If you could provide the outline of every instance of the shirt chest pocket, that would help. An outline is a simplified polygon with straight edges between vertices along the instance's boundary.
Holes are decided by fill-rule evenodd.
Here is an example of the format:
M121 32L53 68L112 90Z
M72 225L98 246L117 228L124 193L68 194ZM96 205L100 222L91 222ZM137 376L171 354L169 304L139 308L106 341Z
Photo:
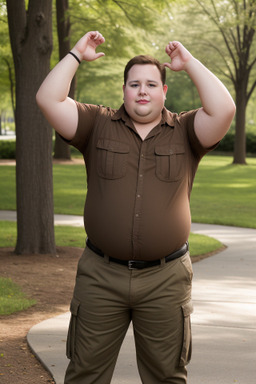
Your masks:
M155 148L156 170L156 176L161 180L167 182L172 182L180 180L184 174L185 166L185 152L184 145L180 144L176 144L172 145L156 146Z
M129 150L129 144L123 143L108 139L99 139L97 143L97 171L99 176L103 178L110 179L116 179L124 177L126 173L127 161Z

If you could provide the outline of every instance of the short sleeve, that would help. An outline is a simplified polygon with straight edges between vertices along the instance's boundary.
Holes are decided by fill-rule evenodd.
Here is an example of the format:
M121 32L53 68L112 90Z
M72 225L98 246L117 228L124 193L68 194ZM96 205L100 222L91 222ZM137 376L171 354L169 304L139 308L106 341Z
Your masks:
M67 143L73 146L79 150L83 155L84 153L91 133L93 129L95 123L96 117L99 111L99 106L91 104L80 103L75 101L77 106L78 112L78 122L77 129L75 135L72 140L68 140L64 139Z
M214 149L218 146L219 142L209 148L205 148L200 142L195 132L194 125L195 116L198 110L198 109L187 112L182 112L179 116L179 118L180 124L185 125L188 137L189 144L191 148L192 151L197 158L200 159L206 154Z

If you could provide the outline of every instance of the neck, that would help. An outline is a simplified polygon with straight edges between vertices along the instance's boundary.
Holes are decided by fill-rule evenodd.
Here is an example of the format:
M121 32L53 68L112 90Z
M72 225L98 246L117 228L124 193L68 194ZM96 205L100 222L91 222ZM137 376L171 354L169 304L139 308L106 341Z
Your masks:
M133 121L134 127L136 128L137 132L143 141L146 138L149 133L154 127L160 123L161 119L161 117L149 123L143 123L135 121Z

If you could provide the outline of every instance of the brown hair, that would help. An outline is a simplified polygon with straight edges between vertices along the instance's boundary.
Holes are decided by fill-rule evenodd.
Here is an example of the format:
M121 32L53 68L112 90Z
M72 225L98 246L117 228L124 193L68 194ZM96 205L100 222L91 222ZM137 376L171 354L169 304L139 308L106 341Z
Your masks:
M131 59L126 65L124 72L124 85L126 85L127 77L128 77L128 73L132 66L137 65L135 64L143 65L148 64L155 65L158 69L160 73L162 83L165 84L166 74L166 70L164 65L162 64L156 59L155 58L148 55L138 55Z

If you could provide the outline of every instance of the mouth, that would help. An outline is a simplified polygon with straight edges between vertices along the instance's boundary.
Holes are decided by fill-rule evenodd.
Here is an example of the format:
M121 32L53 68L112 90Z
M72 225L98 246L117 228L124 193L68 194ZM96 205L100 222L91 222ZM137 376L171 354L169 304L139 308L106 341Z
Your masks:
M139 104L143 105L149 103L149 100L144 99L140 99L140 100L135 101Z

